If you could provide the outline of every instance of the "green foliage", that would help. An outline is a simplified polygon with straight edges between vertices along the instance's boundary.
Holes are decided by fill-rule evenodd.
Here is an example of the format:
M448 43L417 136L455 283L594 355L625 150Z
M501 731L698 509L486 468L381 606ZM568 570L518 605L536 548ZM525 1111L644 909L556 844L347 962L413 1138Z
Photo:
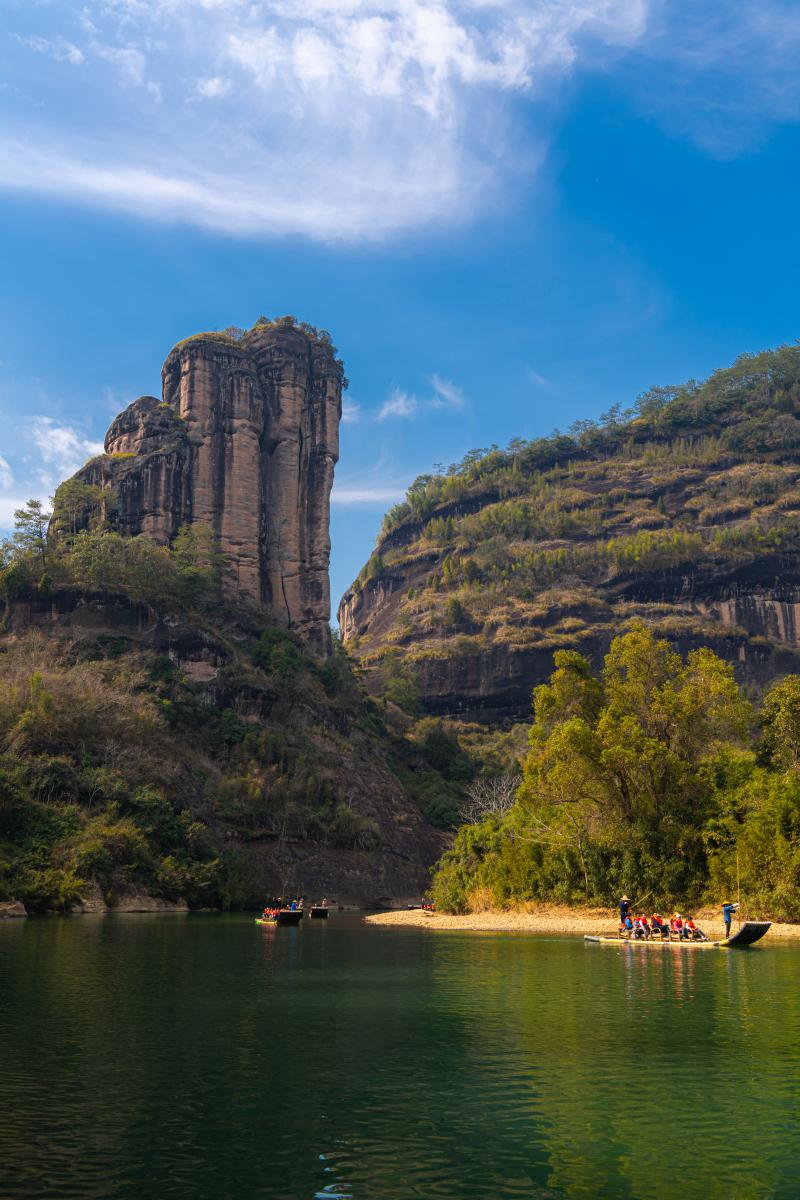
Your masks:
M460 625L464 620L466 615L463 604L456 597L451 597L447 602L445 606L445 620L447 624L452 627Z
M413 667L402 662L398 653L390 652L383 659L383 697L411 715L418 713L420 709L419 689Z
M257 646L253 652L253 660L257 666L272 676L280 683L286 685L291 684L303 671L304 661L302 653L288 633L282 629L272 628L262 632Z
M20 555L29 556L40 563L43 570L46 559L48 522L51 514L46 511L41 501L31 498L24 507L14 511L15 529L13 535L13 543Z
M613 642L599 677L577 652L558 652L551 682L536 689L529 751L516 804L506 815L463 827L435 873L433 893L440 905L463 912L474 892L488 893L498 905L536 899L611 903L621 893L652 896L655 903L690 905L732 889L738 855L746 894L768 915L800 915L800 776L796 764L799 677L790 677L772 689L763 704L761 758L777 771L758 767L748 745L753 715L734 680L731 668L706 649L691 652L684 659L640 624Z
M146 677L126 661L87 662L59 656L58 648L32 636L13 650L7 648L0 657L0 856L2 889L25 902L31 911L64 910L95 884L108 897L134 885L147 887L155 896L169 896L161 861L170 856L181 868L185 885L182 895L205 896L205 904L222 895L223 878L210 844L203 839L204 824L180 808L183 788L176 786L173 748L153 702L144 692Z
M108 501L111 495L98 486L87 484L75 477L64 482L58 487L53 500L53 511L50 535L61 535L67 537L74 537L80 528L85 528L89 526L92 515L99 512L102 501Z
M201 608L217 599L222 560L212 529L200 523L181 527L171 548L158 544L147 536L127 537L105 527L86 528L87 514L97 506L99 495L105 505L108 493L72 479L58 490L53 521L48 532L47 515L36 500L17 513L17 527L13 542L4 543L0 579L0 593L11 600L35 592L49 597L58 587L125 595L134 601L158 607Z
M788 676L771 687L764 699L760 716L762 736L759 748L759 760L770 767L800 769L800 676Z

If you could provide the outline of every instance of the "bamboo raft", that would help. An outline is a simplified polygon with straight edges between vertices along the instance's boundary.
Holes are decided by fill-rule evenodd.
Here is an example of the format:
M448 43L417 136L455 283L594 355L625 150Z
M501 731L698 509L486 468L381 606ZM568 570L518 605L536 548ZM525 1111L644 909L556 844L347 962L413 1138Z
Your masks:
M303 916L303 911L301 907L300 909L280 909L275 916L267 918L261 917L255 918L255 923L262 925L298 925Z
M668 939L652 936L649 939L618 935L584 935L584 940L590 942L620 945L631 945L639 947L687 948L694 949L729 948L738 948L750 946L765 936L771 926L771 922L745 921L736 932L726 939L700 941L672 938Z

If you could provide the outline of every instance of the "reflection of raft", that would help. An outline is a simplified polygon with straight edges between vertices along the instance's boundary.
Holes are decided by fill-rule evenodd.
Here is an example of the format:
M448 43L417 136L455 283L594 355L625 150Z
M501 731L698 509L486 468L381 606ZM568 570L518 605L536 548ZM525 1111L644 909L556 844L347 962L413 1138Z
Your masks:
M317 905L310 908L310 917L314 919L328 919L329 910L326 905Z
M276 915L267 918L261 917L255 919L256 923L262 925L298 925L303 916L303 909L280 909Z
M609 935L585 935L585 941L606 943L618 945L628 944L640 947L652 947L704 949L713 948L737 948L751 945L761 939L770 928L771 922L748 922L743 923L736 933L726 939L704 941L668 940L653 936L649 940Z

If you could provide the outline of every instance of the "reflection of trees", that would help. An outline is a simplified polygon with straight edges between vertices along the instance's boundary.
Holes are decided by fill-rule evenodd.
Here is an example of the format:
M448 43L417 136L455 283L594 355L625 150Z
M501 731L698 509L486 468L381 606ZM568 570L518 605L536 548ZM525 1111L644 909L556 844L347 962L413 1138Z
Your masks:
M547 1182L556 1195L570 1197L635 1197L639 1200L672 1200L674 1196L748 1200L781 1194L796 1175L799 1122L789 1100L797 1101L797 1076L790 1083L780 1061L787 1044L787 1027L800 1034L800 1005L793 990L789 1005L778 1010L770 999L774 988L785 994L793 971L786 955L782 981L775 974L783 957L727 956L710 951L624 949L606 952L543 942L522 948L514 941L516 972L525 971L528 985L503 1006L510 1077L527 1085L517 1101L529 1144L545 1147L550 1166Z

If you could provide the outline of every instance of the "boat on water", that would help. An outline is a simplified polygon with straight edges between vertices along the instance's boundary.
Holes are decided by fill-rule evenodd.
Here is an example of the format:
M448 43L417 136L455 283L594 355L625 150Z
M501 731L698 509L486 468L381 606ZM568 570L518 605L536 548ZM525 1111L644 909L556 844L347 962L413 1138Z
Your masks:
M303 908L297 908L295 909L281 909L266 917L263 916L255 918L255 923L262 925L295 925L299 924L303 916Z
M619 945L628 944L638 947L703 949L720 948L738 948L750 946L765 936L771 926L771 922L744 921L736 933L725 939L698 941L674 938L668 939L652 936L649 939L618 935L584 935L584 941Z
M315 905L310 908L309 914L311 919L327 919L329 914L329 910L327 905Z

